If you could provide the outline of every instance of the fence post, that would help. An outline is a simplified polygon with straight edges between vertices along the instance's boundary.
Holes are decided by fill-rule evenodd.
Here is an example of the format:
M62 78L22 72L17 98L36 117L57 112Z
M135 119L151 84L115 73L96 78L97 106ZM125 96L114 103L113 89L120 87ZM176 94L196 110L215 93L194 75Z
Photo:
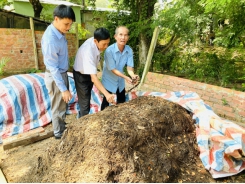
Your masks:
M36 44L35 33L33 19L34 18L30 17L30 26L32 33L33 48L34 52L35 67L36 71L37 70L39 69L38 62L37 49Z
M75 27L76 41L76 52L78 50L79 46L79 38L78 27L78 23L75 23Z

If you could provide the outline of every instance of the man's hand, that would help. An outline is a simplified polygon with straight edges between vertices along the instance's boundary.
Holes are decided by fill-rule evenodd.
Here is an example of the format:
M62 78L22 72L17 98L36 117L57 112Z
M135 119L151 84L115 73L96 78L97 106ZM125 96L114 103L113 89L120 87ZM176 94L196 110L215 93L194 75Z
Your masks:
M106 94L106 98L108 102L108 103L115 104L116 104L115 98L115 94L110 94L110 92L107 96Z
M140 77L139 76L134 74L132 77L132 84L134 85L138 84L138 83L140 79Z
M67 91L62 92L62 97L65 103L67 103L71 100L72 96L69 90L65 90Z
M130 77L126 76L125 80L130 84L132 84L132 79Z

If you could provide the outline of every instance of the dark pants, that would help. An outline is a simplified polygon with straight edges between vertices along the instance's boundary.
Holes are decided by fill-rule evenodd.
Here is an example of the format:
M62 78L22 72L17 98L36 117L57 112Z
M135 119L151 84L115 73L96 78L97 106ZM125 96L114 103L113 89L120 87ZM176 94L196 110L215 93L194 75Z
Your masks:
M81 74L81 73L74 70L73 71L73 75L75 83L75 86L78 97L78 102L80 109L80 115L78 116L79 118L88 114L89 114L90 109L90 105L91 91L93 87L93 84L91 80L91 76L88 74Z
M125 95L125 87L120 93L119 91L119 87L116 92L117 100L117 104L122 103L126 102L125 101L126 96ZM103 98L103 100L101 106L101 111L103 110L108 106L109 106L108 100L107 102L105 95ZM111 95L113 93L107 90Z

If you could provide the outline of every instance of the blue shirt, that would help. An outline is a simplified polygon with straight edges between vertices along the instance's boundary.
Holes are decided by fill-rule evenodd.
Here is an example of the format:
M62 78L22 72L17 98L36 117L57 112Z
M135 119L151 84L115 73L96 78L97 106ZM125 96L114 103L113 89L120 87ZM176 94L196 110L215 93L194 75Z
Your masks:
M121 73L125 73L124 72L123 70L125 66L134 67L133 56L133 52L130 46L126 45L122 53L118 48L117 43L110 45L105 51L104 57L104 61L102 77L102 83L105 88L109 91L115 94L118 88L120 93L125 87L125 79L114 74L111 70L116 69L120 71Z
M62 78L61 73L66 72L68 69L68 65L69 61L68 56L68 52L67 41L64 35L62 34L51 24L47 28L42 36L41 45L43 55L44 63L46 67L50 72L57 86L61 92L63 92L67 90L67 88Z

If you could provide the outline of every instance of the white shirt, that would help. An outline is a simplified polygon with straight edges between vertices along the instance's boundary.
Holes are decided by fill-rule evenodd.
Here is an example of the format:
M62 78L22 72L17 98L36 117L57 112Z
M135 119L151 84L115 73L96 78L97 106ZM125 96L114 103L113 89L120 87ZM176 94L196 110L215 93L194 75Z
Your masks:
M90 37L92 38L87 39L80 47L77 52L74 65L73 67L75 71L79 72L83 74L97 74L97 65L99 64L100 58L100 52L94 42L94 37Z

